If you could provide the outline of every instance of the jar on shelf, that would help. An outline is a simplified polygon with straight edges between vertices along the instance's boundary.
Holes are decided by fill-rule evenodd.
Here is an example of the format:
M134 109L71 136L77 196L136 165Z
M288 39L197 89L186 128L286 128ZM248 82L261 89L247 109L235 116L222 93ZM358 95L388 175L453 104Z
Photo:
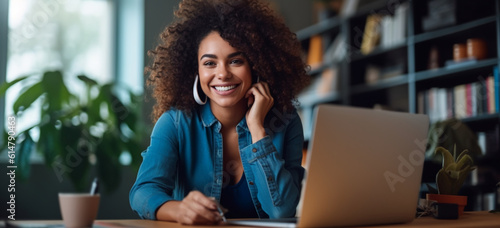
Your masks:
M487 56L487 50L486 43L483 39L475 38L469 38L471 39L467 39L467 57L470 59L474 59L478 60L485 59Z

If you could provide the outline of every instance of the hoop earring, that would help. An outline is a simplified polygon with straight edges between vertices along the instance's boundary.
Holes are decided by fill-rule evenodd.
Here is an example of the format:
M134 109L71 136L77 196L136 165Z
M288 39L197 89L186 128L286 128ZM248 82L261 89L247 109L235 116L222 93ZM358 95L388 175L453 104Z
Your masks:
M197 104L202 105L206 104L207 100L207 96L205 94L205 99L203 102L201 99L198 92L198 75L196 75L195 80L193 87L193 96Z

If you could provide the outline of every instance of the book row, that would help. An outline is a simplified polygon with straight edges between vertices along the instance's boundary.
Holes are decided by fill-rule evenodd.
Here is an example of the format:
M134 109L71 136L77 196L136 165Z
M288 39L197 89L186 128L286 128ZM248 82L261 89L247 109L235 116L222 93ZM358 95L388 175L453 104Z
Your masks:
M418 112L429 116L431 123L444 120L450 118L455 118L459 119L477 116L484 114L491 114L496 113L500 110L498 69L496 66L493 71L493 75L483 78L478 81L447 88L432 88L418 93Z

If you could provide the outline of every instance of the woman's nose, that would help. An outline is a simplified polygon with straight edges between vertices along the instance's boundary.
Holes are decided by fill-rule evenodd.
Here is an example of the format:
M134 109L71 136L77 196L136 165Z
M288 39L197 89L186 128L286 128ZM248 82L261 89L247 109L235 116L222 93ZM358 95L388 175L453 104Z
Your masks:
M220 65L217 70L216 75L218 79L223 80L230 78L232 76L231 72L226 68L228 67L224 65Z

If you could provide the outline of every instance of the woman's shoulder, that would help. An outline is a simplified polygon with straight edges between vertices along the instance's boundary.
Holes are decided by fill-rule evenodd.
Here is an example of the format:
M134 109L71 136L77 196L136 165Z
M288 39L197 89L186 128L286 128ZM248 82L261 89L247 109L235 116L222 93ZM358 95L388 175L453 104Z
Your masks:
M195 111L190 111L180 110L175 108L171 108L163 113L159 118L157 122L158 123L163 123L166 121L172 121L176 123L183 122L190 122L199 114Z
M282 121L286 122L293 119L299 118L299 116L297 110L298 109L286 110L281 110L275 107L273 107L269 112L269 117L272 118L276 118Z
M300 118L296 109L286 111L280 110L275 107L270 110L266 119L268 124L271 126L275 126L279 125L282 126L286 126L292 123L295 123L300 122Z

